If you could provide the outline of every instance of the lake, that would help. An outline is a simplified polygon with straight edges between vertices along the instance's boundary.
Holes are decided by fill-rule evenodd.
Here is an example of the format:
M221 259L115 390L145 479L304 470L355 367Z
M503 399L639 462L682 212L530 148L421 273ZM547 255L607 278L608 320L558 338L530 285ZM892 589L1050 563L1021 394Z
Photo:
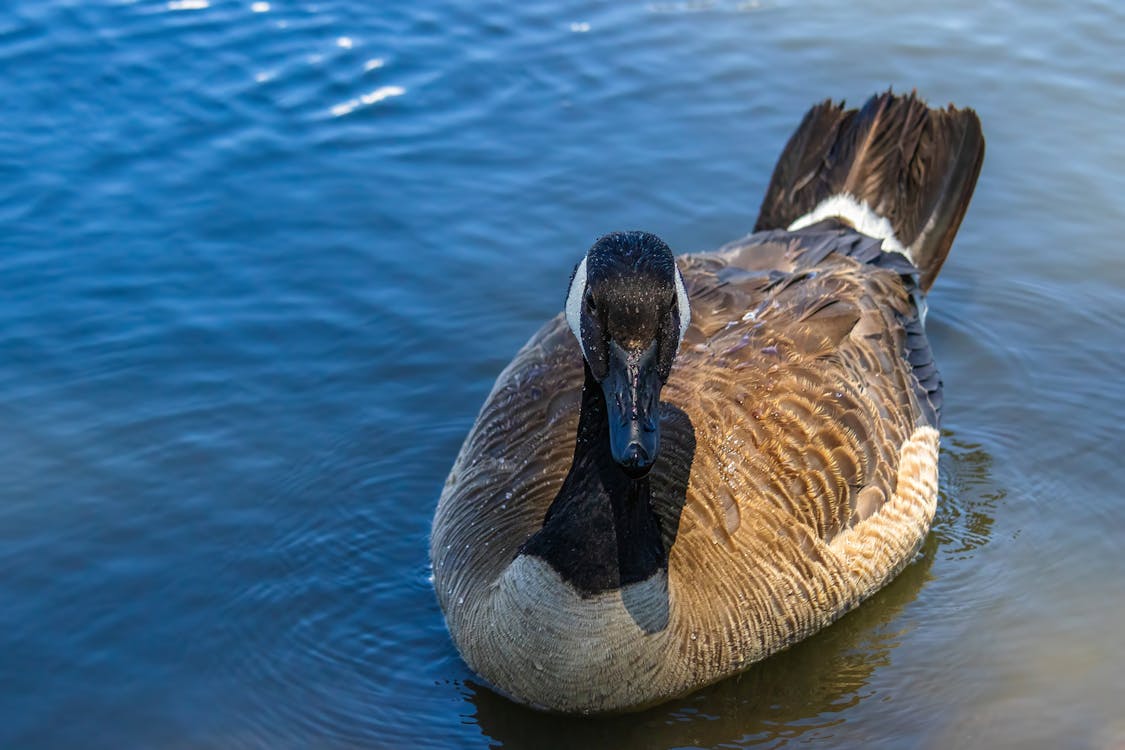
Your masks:
M1114 478L1125 441L1125 200L1125 5L1114 3L669 1L602 4L436 0L418 4L323 0L8 0L0 14L0 615L0 748L436 748L1025 747L1124 748L1125 499ZM597 720L544 716L511 704L478 684L449 641L428 577L428 526L448 469L497 373L541 323L561 309L570 270L596 236L619 228L655 231L678 252L710 250L749 231L779 150L810 104L830 97L860 103L888 86L978 110L989 147L974 200L929 302L928 332L946 383L941 500L923 555L886 589L827 630L735 678L639 715Z

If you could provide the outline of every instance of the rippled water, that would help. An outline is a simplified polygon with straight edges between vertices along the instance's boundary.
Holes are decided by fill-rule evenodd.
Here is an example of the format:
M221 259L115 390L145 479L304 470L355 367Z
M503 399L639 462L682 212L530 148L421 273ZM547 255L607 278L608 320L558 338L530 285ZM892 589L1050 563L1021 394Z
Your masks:
M600 6L434 0L430 3L9 0L0 11L0 284L0 747L771 747L816 741L822 746L1122 748L1125 657L1120 624L1125 616L1124 502L1115 478L1122 443L1125 304L1125 65L1120 61L1125 15L1119 3L976 3L629 2ZM542 320L559 310L569 269L595 236L615 228L649 228L680 251L707 250L748 231L777 153L807 106L825 96L859 101L888 85L978 109L990 145L974 203L930 300L929 331L947 383L941 507L923 557L874 599L827 630L734 679L641 715L605 720L564 719L527 712L477 686L449 643L427 578L427 529L439 490L461 440L499 369Z

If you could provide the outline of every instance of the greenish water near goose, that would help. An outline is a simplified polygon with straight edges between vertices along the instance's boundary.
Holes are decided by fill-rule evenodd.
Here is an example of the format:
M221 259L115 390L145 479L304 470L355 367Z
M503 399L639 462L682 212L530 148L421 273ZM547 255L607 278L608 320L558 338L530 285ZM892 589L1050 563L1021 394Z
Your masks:
M434 0L420 5L329 0L11 0L0 11L0 581L0 748L891 747L1125 747L1125 555L1121 469L1125 310L1125 8L1118 3L632 2L609 4ZM707 250L749 231L776 156L809 104L829 96L858 103L888 85L979 110L989 147L975 199L930 300L929 332L946 384L940 511L921 558L879 595L826 631L736 678L641 715L597 721L539 715L512 705L477 684L448 641L428 578L428 524L447 470L495 375L542 321L560 310L570 269L595 236L614 229L647 228L680 252Z

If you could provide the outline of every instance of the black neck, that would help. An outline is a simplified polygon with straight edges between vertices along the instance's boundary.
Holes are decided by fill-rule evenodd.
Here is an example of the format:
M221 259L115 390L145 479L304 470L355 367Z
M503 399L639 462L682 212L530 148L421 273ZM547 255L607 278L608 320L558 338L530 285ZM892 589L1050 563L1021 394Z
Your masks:
M520 551L543 559L586 596L646 579L668 564L658 521L651 507L650 477L632 480L613 460L610 451L607 415L602 389L586 365L581 408L573 463L559 493L547 512L543 528L528 540Z

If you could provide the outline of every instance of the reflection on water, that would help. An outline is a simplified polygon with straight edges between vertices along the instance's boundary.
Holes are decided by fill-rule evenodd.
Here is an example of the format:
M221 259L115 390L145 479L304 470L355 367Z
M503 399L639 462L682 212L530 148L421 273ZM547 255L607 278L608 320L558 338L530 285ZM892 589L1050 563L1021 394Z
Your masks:
M899 621L904 609L913 604L933 577L934 559L966 559L990 538L995 505L1005 493L994 485L990 474L991 458L980 445L963 443L946 430L941 458L940 511L918 557L894 581L831 627L752 667L742 674L641 714L617 717L577 719L540 713L514 704L470 679L461 688L471 707L465 717L478 723L483 736L505 748L552 748L779 747L803 737L833 737L835 728L847 721L849 711L878 693L870 684L874 672L894 661L894 653L908 630L926 623L905 626ZM893 695L880 695L881 700L895 700Z

